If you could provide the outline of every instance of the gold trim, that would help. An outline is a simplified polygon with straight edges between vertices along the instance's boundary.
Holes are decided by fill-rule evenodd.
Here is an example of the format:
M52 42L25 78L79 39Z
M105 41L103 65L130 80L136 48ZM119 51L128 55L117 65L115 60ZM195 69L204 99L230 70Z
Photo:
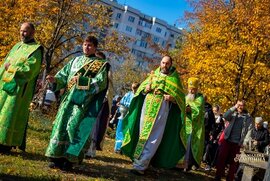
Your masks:
M88 78L88 82L87 86L83 86L79 85L79 77L76 84L76 89L83 90L89 90L90 88L90 78Z
M2 81L5 82L10 82L14 77L16 73L18 68L16 67L12 67L10 66L7 71L6 70L3 74Z

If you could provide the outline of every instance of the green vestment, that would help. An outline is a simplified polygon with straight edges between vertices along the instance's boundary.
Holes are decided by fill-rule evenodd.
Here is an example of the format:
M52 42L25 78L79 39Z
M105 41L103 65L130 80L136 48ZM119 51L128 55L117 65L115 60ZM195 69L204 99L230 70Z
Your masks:
M144 148L144 146L150 134L163 100L163 94L170 94L175 99L175 103L171 103L169 112L162 140L154 156L151 161L151 164L157 167L168 168L173 168L184 155L185 151L180 136L180 132L185 116L185 96L183 92L183 88L178 74L174 67L171 74L163 76L160 72L160 68L158 68L140 85L132 101L127 115L123 121L123 131L124 137L123 144L121 149L125 155L129 156L132 160L139 158ZM144 101L146 101L144 125L140 135L139 133L140 117L142 112L142 108ZM152 92L145 94L143 93L147 85L151 85Z
M50 141L46 152L46 156L52 158L65 158L74 163L82 161L84 156L84 152L89 143L89 138L99 112L107 90L108 84L108 74L109 64L103 60L99 60L94 57L87 57L83 55L75 58L62 68L55 76L57 84L56 90L67 88L66 92L64 96L55 119ZM75 76L79 76L79 81L74 84L71 79Z
M5 59L0 69L0 126L0 144L8 146L20 146L23 140L28 120L30 103L32 99L35 87L36 78L39 73L41 65L42 59L42 49L40 45L35 42L27 43L19 42L13 47ZM8 70L5 70L4 66L6 63L10 63Z
M189 136L191 136L191 144L190 142L192 154L194 158L198 165L200 165L202 158L204 150L205 129L204 124L204 115L205 111L204 104L204 99L202 94L198 93L197 95L196 93L195 99L192 101L186 98L186 105L189 105L191 108L191 113L187 113L185 127L182 127L181 134L182 137L186 139L183 142L186 148L187 147L188 141Z

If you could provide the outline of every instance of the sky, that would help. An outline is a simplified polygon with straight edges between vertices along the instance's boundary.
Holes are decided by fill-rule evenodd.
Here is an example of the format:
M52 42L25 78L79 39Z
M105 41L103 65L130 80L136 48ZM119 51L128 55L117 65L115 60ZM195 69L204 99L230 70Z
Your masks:
M186 1L187 0L118 0L118 3L124 5L124 4L132 7L139 10L143 13L150 16L156 17L167 22L168 24L172 25L176 24L176 26L180 28L184 28L186 23L182 22L179 23L179 19L183 18L184 16L184 12L186 11L190 11L191 9Z

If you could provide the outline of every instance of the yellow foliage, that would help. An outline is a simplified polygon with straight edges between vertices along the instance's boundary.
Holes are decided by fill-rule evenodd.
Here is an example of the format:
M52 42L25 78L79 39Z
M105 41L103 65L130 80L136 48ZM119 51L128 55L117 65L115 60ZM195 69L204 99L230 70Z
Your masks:
M133 57L130 57L121 64L117 66L113 67L113 70L117 70L113 72L113 84L115 93L120 93L123 95L128 91L130 91L132 83L135 82L140 83L146 78L147 74L148 73L143 70L142 70L136 65Z
M263 116L266 120L270 118L270 79L269 75L270 71L269 53L270 47L270 0L249 0L217 1L199 0L194 5L195 9L194 13L187 14L187 20L191 20L189 30L184 33L184 42L181 50L177 51L177 63L181 65L185 64L188 74L183 75L184 81L190 76L196 76L200 78L201 82L201 91L208 96L210 102L214 104L219 104L225 110L234 105L237 99L246 99L248 111L254 116Z
M0 23L3 28L0 32L0 61L4 58L10 49L19 39L19 28L21 23L25 21L33 22L36 26L36 39L45 47L44 56L44 60L47 65L47 69L50 70L50 64L53 68L62 66L66 59L81 51L80 46L81 48L82 40L87 34L92 34L98 37L101 43L100 47L105 49L101 49L104 51L108 50L111 52L115 52L120 53L126 51L126 41L119 37L116 33L112 34L107 32L106 29L111 26L110 21L111 10L95 1L91 2L87 0L27 0L29 1L21 0L10 0L6 1L0 1L0 11L1 15L0 19ZM106 37L107 34L110 37Z

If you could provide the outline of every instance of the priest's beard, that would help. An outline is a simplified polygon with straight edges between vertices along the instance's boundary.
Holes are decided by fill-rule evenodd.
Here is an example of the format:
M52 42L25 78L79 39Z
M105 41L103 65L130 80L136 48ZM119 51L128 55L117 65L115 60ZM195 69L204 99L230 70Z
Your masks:
M168 75L169 73L169 68L165 67L161 67L161 73Z
M196 100L195 99L195 94L189 93L187 95L187 100L192 101Z
M27 43L31 41L32 39L33 41L33 37L29 36L23 36L22 34L21 39L24 43Z

